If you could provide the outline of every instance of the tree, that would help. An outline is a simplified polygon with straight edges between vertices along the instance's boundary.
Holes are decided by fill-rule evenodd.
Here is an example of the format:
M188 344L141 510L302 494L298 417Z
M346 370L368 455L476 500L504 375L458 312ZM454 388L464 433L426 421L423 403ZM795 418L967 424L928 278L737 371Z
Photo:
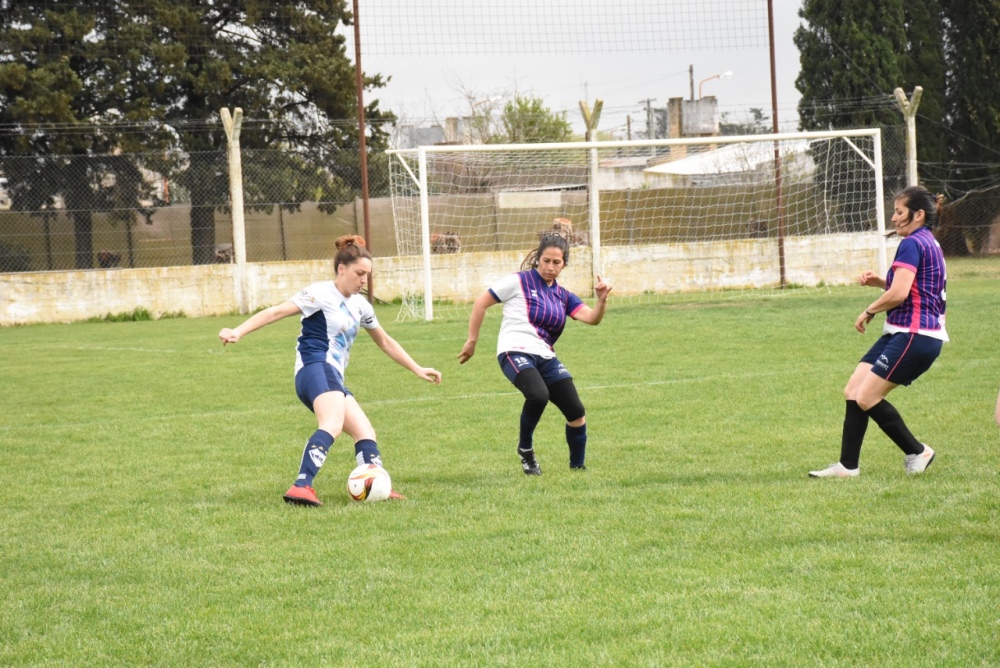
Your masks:
M794 41L800 52L801 70L795 85L802 94L799 104L800 126L805 130L839 129L899 126L902 121L900 113L892 101L892 92L903 80L903 62L907 47L903 0L804 0L798 15L807 22L795 32ZM873 216L868 207L860 205L856 186L835 170L828 170L829 157L820 153L828 149L818 146L811 149L817 168L815 180L831 204L831 213L838 228L847 231L866 229ZM905 154L886 152L883 161L883 173L895 181L885 189L892 191L903 182ZM867 196L874 200L874 184Z
M94 127L89 131L79 131L79 125L117 115L123 99L113 92L121 86L108 78L108 55L94 34L101 30L102 20L96 9L84 5L0 1L0 125L6 129L0 133L0 169L8 180L13 209L49 216L60 196L73 221L77 269L93 267L92 212L124 206L138 208L142 194L136 166L115 156L113 151L137 135L106 127Z
M242 107L246 116L240 145L247 149L281 149L285 163L268 172L272 179L291 173L289 208L294 208L308 192L349 190L344 183L359 183L359 160L337 171L334 159L359 148L354 68L346 54L343 30L353 20L343 0L206 0L178 3L168 0L121 0L97 3L0 0L5 11L4 39L15 47L0 50L0 119L24 126L46 122L142 127L143 132L72 135L65 150L71 155L92 156L111 154L139 141L156 150L178 149L151 163L190 193L192 259L197 265L214 261L214 208L228 199L225 159L226 137L217 116L221 107ZM367 146L374 154L386 146L388 136L381 124L393 120L373 100L365 107L370 129ZM33 141L37 133L26 132L13 149L29 155L51 155L60 148ZM382 87L384 80L378 75L363 78L366 89ZM64 187L53 180L47 190L50 197Z
M965 190L997 183L1000 172L1000 89L997 76L1000 64L1000 5L995 0L944 0L946 20L946 53L949 81L947 105L949 117L949 156L952 163L952 177L961 182L961 188Z
M349 26L352 19L343 0L209 2L183 5L167 0L146 0L133 3L141 20L133 23L131 42L151 44L144 94L166 112L165 119L176 131L181 145L193 160L182 179L192 196L192 245L195 263L211 262L214 255L214 227L212 209L227 186L225 178L205 178L217 172L226 138L218 125L207 131L190 127L190 119L214 119L221 107L240 107L253 122L245 123L240 145L247 150L277 148L287 156L286 164L269 172L273 177L282 173L303 174L297 167L311 165L289 190L296 201L285 204L292 209L308 192L351 190L346 184L360 184L359 160L342 158L359 150L354 67L346 54L342 26ZM369 101L365 111L369 124L368 151L379 154L389 140L383 124L393 117L380 111L377 101ZM366 90L381 87L385 81L378 75L364 78Z
M750 108L749 111L750 116L749 120L742 122L731 120L729 112L722 112L721 116L720 129L719 134L725 136L735 136L761 134L766 134L771 132L773 128L769 122L771 118L760 108Z
M947 121L947 68L944 49L945 39L945 22L942 8L938 0L904 3L905 25L907 44L905 54L901 62L903 77L900 85L907 94L911 94L917 85L923 88L916 119L918 163L925 165L944 165L948 160L949 137L943 130ZM943 176L942 171L925 171L925 177L933 173ZM930 185L936 189L940 186L940 179L933 179L937 182Z
M530 143L561 142L570 140L572 136L572 128L564 113L555 113L545 106L541 98L517 95L505 104L500 116L500 127L498 132L489 138L489 143Z
M900 123L899 113L890 104L864 104L866 100L889 95L903 81L902 54L906 53L903 0L804 0L798 15L807 22L795 32L794 41L800 52L801 69L795 85L802 95L799 104L800 124L806 130L881 127Z

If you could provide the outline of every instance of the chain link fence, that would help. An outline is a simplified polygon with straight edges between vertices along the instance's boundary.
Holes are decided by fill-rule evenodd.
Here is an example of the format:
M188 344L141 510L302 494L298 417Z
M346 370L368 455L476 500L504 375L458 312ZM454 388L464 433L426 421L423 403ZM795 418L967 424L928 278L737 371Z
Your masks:
M233 248L228 158L224 150L207 152L102 156L0 157L0 273L176 266L233 262ZM248 262L325 259L333 256L333 239L344 234L365 233L358 154L346 150L329 154L325 165L317 165L292 152L275 149L241 151ZM385 160L375 156L369 166L374 216L370 229L373 253L383 256L396 253L390 206L378 206L379 193L387 189L388 174Z
M233 262L233 249L228 158L224 150L184 153L0 157L0 273L175 266ZM281 149L243 150L241 155L248 262L271 262L328 259L334 254L333 240L344 234L366 234L358 155L354 151L325 151L320 159ZM946 206L939 235L947 253L957 255L996 253L1000 248L1000 187L971 193ZM386 155L369 156L368 238L375 256L395 256L397 252ZM892 195L905 186L905 129L901 126L883 129L885 193L890 208Z

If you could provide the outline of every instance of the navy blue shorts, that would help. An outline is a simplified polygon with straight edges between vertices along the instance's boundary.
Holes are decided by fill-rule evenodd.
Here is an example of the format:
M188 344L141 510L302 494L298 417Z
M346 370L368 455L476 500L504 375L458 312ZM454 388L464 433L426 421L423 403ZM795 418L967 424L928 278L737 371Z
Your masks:
M914 333L883 334L875 343L860 361L872 365L872 372L890 382L900 385L908 385L930 368L940 353L943 344L942 340Z
M517 352L506 352L497 356L502 371L511 383L514 383L515 379L520 372L529 368L537 369L546 385L549 386L561 380L572 378L571 374L557 358L546 359L539 356Z
M298 371L295 377L295 388L298 397L303 404L312 411L314 399L325 392L336 391L341 392L350 397L352 393L346 389L339 373L333 366L325 362L314 362L305 365Z

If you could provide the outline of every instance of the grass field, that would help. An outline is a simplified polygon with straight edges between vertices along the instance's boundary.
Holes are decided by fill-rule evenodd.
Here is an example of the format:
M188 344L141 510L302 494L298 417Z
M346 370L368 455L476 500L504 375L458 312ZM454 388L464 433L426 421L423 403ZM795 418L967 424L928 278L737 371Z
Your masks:
M1000 377L1000 273L997 262L951 262L948 345L930 373L891 397L913 430L940 453L926 475L906 477L902 455L874 425L869 428L858 480L811 480L805 474L838 459L843 384L876 333L854 333L853 320L876 294L861 287L758 301L613 308L597 329L571 323L556 349L575 377L589 416L588 472L570 473L559 414L550 405L535 439L544 476L524 477L514 451L520 399L492 359L498 318L488 319L477 356L461 368L455 360L465 336L465 322L395 323L392 309L380 311L384 327L421 362L444 371L439 388L417 380L360 337L346 379L376 426L386 465L408 502L350 503L343 486L354 461L348 438L338 439L316 484L324 508L290 507L281 502L314 419L293 395L291 370L297 323L289 318L222 350L215 334L241 317L0 328L0 503L0 666L204 665L555 666L1000 666L1000 431L992 421Z

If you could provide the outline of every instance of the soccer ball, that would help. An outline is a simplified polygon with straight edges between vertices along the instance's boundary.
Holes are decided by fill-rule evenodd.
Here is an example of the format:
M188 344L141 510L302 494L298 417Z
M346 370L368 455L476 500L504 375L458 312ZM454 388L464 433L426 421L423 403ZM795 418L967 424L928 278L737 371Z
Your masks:
M362 464L353 470L347 479L347 490L352 499L356 501L375 502L385 500L389 498L392 487L390 476L386 470L376 464Z

